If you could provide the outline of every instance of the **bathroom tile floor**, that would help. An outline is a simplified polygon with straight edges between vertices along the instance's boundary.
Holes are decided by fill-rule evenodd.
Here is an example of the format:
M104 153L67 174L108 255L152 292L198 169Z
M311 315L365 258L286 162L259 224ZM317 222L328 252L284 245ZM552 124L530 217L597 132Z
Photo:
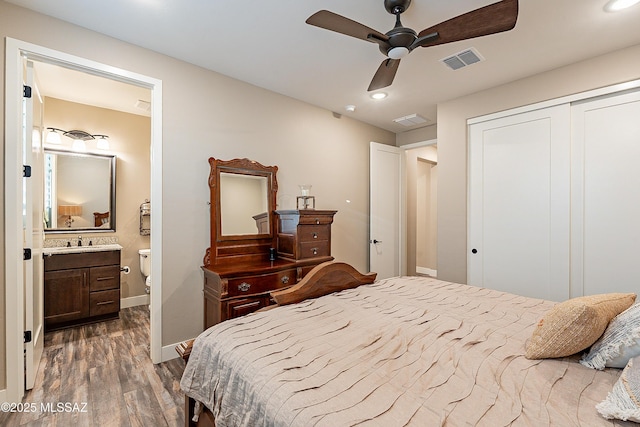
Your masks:
M184 395L178 386L185 364L180 358L156 365L151 362L149 350L149 313L146 305L121 310L119 319L45 333L45 346L34 389L27 392L23 402L36 410L32 412L14 413L0 413L0 426L184 426Z

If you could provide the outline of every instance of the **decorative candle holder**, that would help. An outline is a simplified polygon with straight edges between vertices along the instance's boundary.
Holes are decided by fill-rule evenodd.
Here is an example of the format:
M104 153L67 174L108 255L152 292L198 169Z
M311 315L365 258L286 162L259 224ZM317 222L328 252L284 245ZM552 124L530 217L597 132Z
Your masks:
M315 209L315 197L309 195L312 185L306 184L304 185L299 185L301 192L301 196L297 196L297 210Z

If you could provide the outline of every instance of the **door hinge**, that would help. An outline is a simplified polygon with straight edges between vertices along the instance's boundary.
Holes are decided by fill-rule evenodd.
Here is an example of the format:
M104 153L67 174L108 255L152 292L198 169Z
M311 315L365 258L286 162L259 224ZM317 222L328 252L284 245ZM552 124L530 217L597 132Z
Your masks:
M32 96L32 89L30 86L24 85L23 86L23 97L27 98L31 98Z
M23 177L24 177L28 178L32 176L32 167L29 165L23 165Z
M32 252L31 248L23 248L23 260L31 260L32 258Z
M32 341L32 331L28 330L30 331L24 331L24 343L28 343Z

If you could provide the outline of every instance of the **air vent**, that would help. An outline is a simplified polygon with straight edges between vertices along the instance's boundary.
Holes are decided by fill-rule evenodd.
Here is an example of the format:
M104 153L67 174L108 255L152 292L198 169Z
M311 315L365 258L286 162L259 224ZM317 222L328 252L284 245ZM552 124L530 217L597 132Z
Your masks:
M429 120L417 114L413 114L402 117L393 120L395 123L400 124L407 127L412 126L419 124L423 124L428 122Z
M149 111L151 106L150 102L142 100L138 100L135 104L135 107L142 110Z
M444 64L453 70L457 70L464 67L484 60L484 59L475 48L470 48L449 57L440 60L444 63Z

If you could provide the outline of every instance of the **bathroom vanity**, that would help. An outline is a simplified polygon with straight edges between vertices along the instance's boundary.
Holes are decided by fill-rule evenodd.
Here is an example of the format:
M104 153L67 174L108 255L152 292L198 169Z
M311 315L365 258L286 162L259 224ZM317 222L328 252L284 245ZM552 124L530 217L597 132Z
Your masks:
M44 315L45 329L50 330L110 319L118 318L120 307L120 271L121 247L117 245L107 245L100 247L51 248L45 249L44 260Z

